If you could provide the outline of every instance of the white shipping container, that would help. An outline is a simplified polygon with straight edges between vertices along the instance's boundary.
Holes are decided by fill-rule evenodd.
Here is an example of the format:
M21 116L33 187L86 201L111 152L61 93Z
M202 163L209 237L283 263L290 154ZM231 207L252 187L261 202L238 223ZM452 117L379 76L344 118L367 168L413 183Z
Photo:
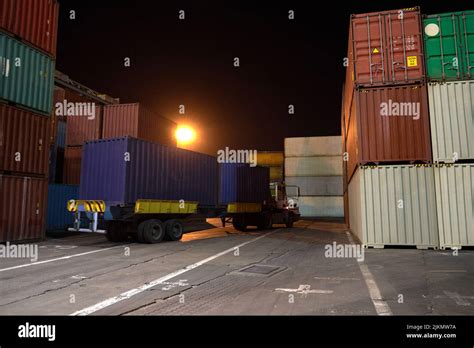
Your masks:
M284 143L284 151L285 157L294 157L317 156L333 156L342 155L342 140L341 136L327 136L323 137L307 137L285 138Z
M348 190L349 198L349 211L350 227L353 232L365 246L376 247L383 247L387 245L414 246L421 249L425 249L431 247L435 248L439 247L435 188L433 168L426 166L398 165L396 166L380 166L366 169L358 168L349 184Z
M457 164L449 167L445 166L434 169L436 188L437 210L440 245L441 249L450 248L459 248L467 246L474 246L474 164Z
M343 180L342 176L321 176L319 177L286 177L285 182L286 185L294 185L299 187L301 196L343 196ZM286 191L293 191L296 189L293 187L288 187Z
M297 177L320 176L342 176L343 172L342 167L342 156L319 156L317 157L291 157L285 158L285 177L292 177L299 176Z
M307 196L305 197L299 197L298 202L300 213L302 217L327 217L340 218L344 217L344 208L343 197L341 196L332 197L328 196L319 196L315 197Z
M429 84L428 89L430 119L432 139L433 160L437 162L454 163L456 158L465 160L474 159L474 80L469 81L460 81L448 82L441 84L435 83Z

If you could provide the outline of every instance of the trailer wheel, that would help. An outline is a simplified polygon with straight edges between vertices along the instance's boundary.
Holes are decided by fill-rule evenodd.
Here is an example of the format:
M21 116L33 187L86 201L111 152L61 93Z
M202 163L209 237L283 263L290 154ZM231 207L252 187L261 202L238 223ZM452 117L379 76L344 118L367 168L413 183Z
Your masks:
M181 222L176 219L172 219L165 222L164 227L166 235L166 239L173 241L176 241L181 240L183 233L183 226Z
M294 223L294 218L292 213L288 214L287 218L286 223L285 222L287 228L292 228Z
M232 224L235 229L242 232L246 232L247 230L247 226L243 217L233 217L232 220Z
M144 230L145 226L148 221L148 220L144 221L143 221L138 225L137 230L137 234L136 236L139 243L144 243L146 242L144 238Z
M160 220L156 219L151 219L153 220L147 220L144 225L143 228L143 236L144 242L151 244L158 243L162 241L164 237L165 233L163 226L163 224Z

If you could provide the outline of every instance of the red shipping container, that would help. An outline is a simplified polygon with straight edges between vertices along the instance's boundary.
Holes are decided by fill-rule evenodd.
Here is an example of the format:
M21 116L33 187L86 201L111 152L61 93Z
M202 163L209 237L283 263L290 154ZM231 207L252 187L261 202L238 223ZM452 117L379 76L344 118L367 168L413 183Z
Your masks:
M349 157L347 168L349 181L358 164L417 163L432 163L429 116L426 85L409 85L379 88L362 89L354 92L354 96L351 107L351 111L346 126L346 147Z
M82 155L83 146L77 146L73 147L69 146L65 148L64 157L63 182L63 184L78 185L80 184L81 169Z
M40 178L0 175L0 242L12 242L43 239L45 231L45 221L47 201L47 194L48 186L47 179Z
M103 138L106 139L123 137L128 136L172 146L176 146L175 132L176 130L176 124L170 120L161 116L150 112L137 102L133 104L120 104L104 106Z
M48 175L49 157L49 143L50 121L49 117L32 113L13 107L5 105L0 105L0 171L5 171L20 174L40 175L44 176Z
M57 38L58 26L59 3L55 0L0 0L0 29L8 32L45 52L52 57L56 57Z
M81 146L87 141L96 140L100 139L101 133L102 107L98 106L94 106L95 114L93 120L87 116L76 115L72 116L70 114L67 118L67 129L66 142L67 146Z
M366 87L424 82L425 75L422 30L419 7L414 8L353 15L351 17L349 55L349 60L353 60L353 80L356 86Z

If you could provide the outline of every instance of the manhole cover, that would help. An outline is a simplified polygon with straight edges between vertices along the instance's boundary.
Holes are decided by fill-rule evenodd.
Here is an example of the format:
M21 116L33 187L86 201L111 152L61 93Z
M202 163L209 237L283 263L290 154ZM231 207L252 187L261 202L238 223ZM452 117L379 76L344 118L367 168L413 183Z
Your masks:
M256 275L269 276L274 274L283 270L283 268L277 266L265 265L256 265L246 266L246 267L236 272L241 274Z

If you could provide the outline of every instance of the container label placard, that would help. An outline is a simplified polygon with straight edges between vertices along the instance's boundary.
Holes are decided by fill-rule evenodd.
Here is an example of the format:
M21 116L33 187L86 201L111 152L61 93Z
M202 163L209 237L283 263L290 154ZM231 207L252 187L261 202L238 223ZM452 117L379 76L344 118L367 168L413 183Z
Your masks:
M417 65L417 56L408 56L407 59L407 66L410 67L416 67Z

